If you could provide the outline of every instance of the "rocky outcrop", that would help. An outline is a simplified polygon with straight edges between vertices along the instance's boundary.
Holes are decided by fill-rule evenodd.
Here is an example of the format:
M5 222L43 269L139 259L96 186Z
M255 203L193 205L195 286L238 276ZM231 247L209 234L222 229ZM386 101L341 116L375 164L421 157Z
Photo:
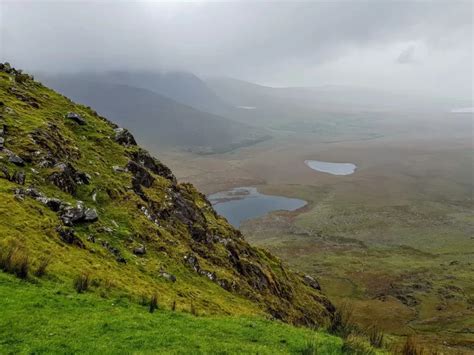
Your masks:
M78 171L69 163L59 163L55 165L56 171L50 175L48 179L55 185L63 191L68 193L72 195L76 195L77 185L84 184L89 184L91 177L86 173Z
M114 129L115 135L115 141L120 144L127 147L129 146L133 146L137 145L137 143L135 139L131 133L127 130L123 128L119 127L119 128Z

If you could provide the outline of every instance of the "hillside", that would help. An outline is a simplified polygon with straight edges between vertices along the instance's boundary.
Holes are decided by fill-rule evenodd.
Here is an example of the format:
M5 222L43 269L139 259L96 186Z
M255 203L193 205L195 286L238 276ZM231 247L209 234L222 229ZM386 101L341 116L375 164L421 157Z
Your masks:
M78 105L6 65L0 65L1 124L0 167L2 172L0 183L0 268L38 285L50 283L73 290L90 292L104 298L115 297L148 304L154 296L165 309L190 310L194 313L245 316L263 316L298 325L319 326L333 324L334 307L321 292L318 283L313 277L289 271L280 260L263 250L251 247L239 232L217 215L205 197L191 185L178 183L170 170L137 145L132 135L84 106Z
M163 148L174 147L183 148L202 153L224 152L269 138L265 131L206 112L201 111L168 98L146 88L138 87L110 82L110 78L85 76L65 76L45 77L45 82L59 92L83 104L93 107L99 113L108 117L113 117L121 125L129 129L140 138L140 142L151 150L156 151Z

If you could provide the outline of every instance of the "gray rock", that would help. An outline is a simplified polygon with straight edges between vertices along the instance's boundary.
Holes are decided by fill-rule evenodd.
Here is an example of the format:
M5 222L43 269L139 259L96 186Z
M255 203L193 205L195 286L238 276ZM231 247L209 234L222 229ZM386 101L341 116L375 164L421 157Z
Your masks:
M119 127L119 128L114 129L115 133L115 141L120 144L124 146L132 146L137 145L137 143L135 139L131 133L127 130Z
M139 246L135 248L134 247L133 253L136 255L145 255L146 253L146 247L143 245L141 245Z
M126 170L126 169L123 168L119 166L113 166L112 168L114 172L122 173L127 171Z
M0 136L0 150L3 150L4 146L5 139L4 138Z
M84 215L83 220L86 222L93 222L98 220L98 215L96 210L95 209L87 208L84 213Z
M74 112L70 112L66 114L66 118L72 120L80 125L84 125L86 124L86 120L81 116L78 114Z
M171 282L176 282L177 278L173 275L169 273L162 271L161 273L160 271L160 276Z
M26 176L24 172L22 171L16 171L13 175L11 179L11 181L21 185L23 185L25 184Z
M60 237L65 243L69 244L74 245L81 248L85 248L85 246L81 239L75 235L74 230L70 228L66 228L61 226L56 229Z
M24 166L24 160L18 156L14 154L11 154L9 157L9 161L16 165L20 166Z
M306 285L313 288L317 290L321 290L321 289L320 285L318 281L312 277L308 275L304 275L303 280Z

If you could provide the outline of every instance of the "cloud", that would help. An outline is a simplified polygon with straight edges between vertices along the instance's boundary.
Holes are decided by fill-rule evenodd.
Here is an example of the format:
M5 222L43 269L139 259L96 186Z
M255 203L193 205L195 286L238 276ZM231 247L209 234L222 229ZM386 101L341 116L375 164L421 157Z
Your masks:
M396 61L400 64L411 64L416 62L415 57L415 47L413 46L409 46L400 53Z
M31 71L63 71L125 69L168 70L187 70L201 75L232 76L253 81L283 85L322 85L319 68L323 67L334 73L331 81L345 81L352 77L358 80L355 84L373 83L390 68L396 55L387 60L387 54L407 43L420 43L431 53L426 59L426 66L443 74L442 81L453 88L467 88L472 80L472 3L467 1L440 2L378 1L276 2L190 2L76 1L4 1L0 2L0 58ZM351 63L352 72L337 75L334 64L358 56L366 56L372 54L371 67L361 73L362 64ZM418 88L423 91L424 73L420 72ZM408 74L400 73L395 86L404 78L411 80ZM465 81L460 84L458 78L463 76Z

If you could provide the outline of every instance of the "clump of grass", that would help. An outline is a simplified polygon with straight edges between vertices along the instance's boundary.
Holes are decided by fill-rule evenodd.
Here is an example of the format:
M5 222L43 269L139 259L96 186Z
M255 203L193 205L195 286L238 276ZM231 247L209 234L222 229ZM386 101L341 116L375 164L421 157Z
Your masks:
M158 297L156 293L154 293L151 297L149 304L149 311L150 313L154 313L155 310L158 309Z
M195 316L199 315L198 314L197 310L193 302L194 301L191 301L190 308L190 313Z
M334 317L329 328L330 332L344 338L346 338L351 334L360 332L360 330L353 320L353 308L348 304L344 304L337 308Z
M40 277L44 276L46 274L46 270L49 265L51 261L51 258L49 257L44 257L40 259L40 262L37 268L34 273L35 276Z
M73 284L74 288L78 293L82 293L88 290L89 286L90 280L89 274L85 273L80 275L79 275L74 279Z
M371 345L375 347L379 348L383 347L384 341L384 335L382 331L376 326L372 326L367 329L366 334Z
M10 246L8 249L0 253L0 268L6 272L13 274L18 277L25 280L28 276L30 265L28 254L20 248L16 246Z
M418 343L418 342L416 338L412 336L408 336L406 340L401 349L400 354L405 355L421 355L429 353Z
M307 340L306 343L300 353L303 355L317 355L318 353L317 345L315 341L311 339L312 340Z
M171 305L171 309L173 312L176 311L177 303L176 305L176 300L173 300L172 304Z

